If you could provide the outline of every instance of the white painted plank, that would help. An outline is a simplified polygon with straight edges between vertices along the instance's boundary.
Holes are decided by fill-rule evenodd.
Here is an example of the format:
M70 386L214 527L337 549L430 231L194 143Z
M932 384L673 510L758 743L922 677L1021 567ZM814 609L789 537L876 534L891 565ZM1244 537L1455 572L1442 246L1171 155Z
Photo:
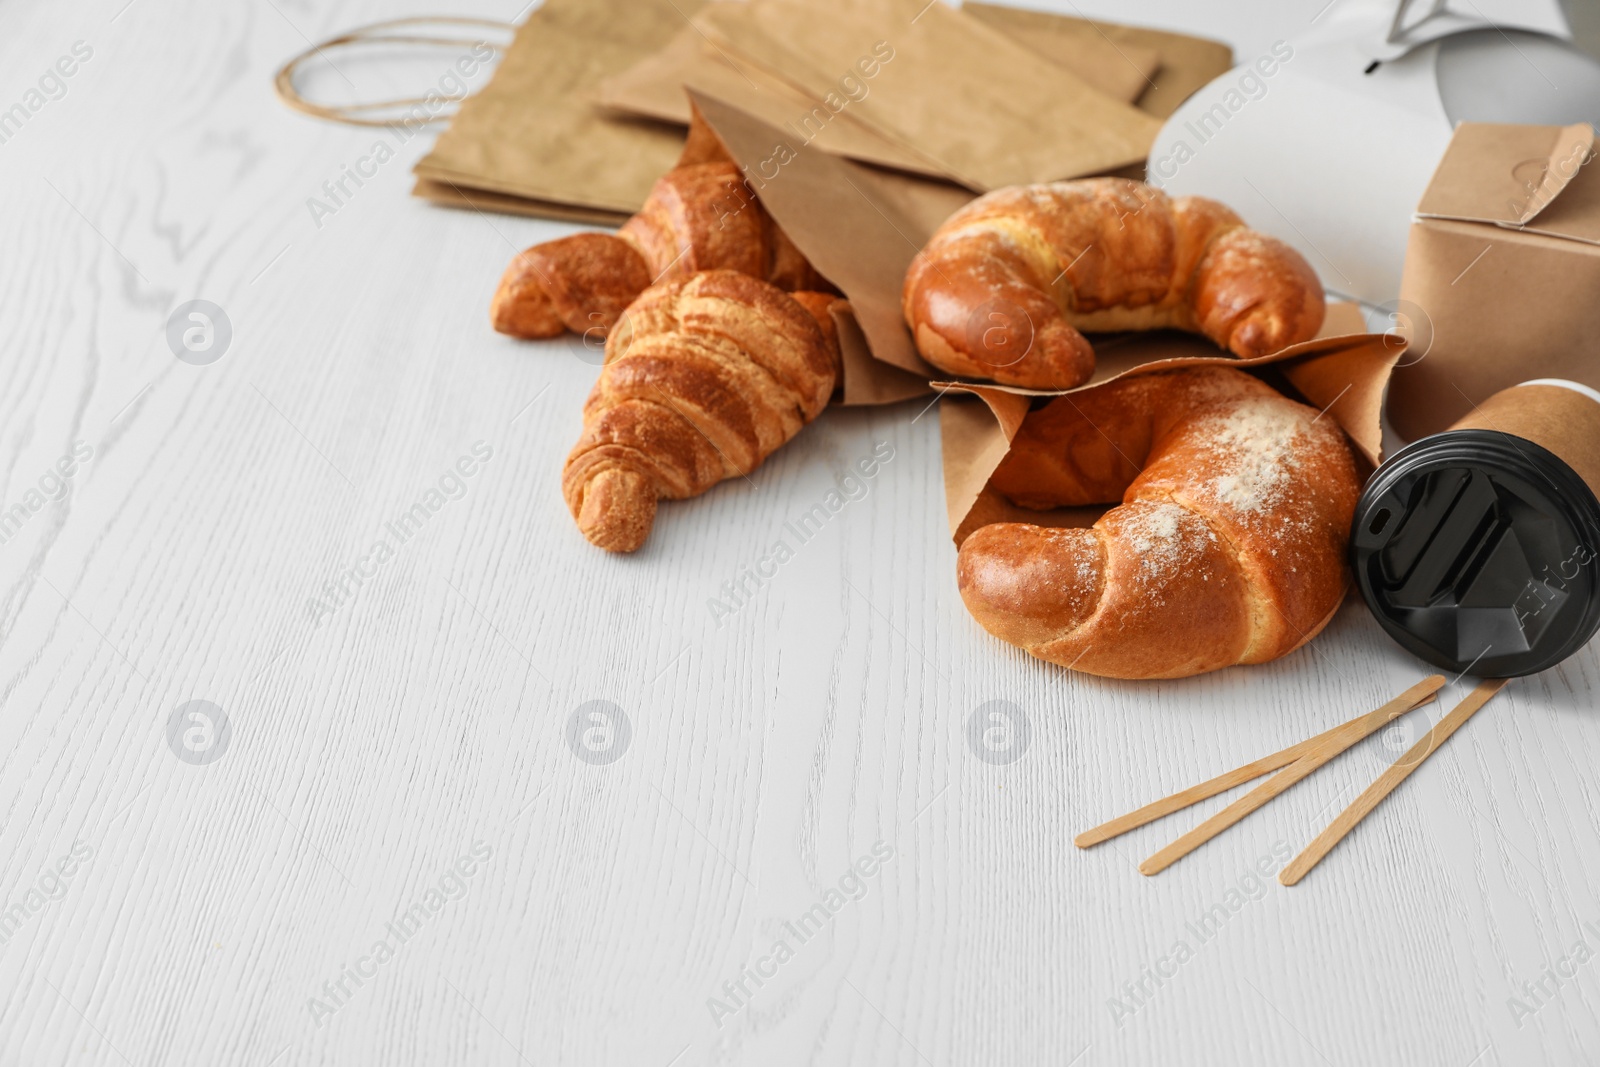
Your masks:
M516 344L487 329L486 301L511 251L568 227L431 209L406 196L418 138L319 229L304 202L371 146L374 135L292 116L270 99L269 74L306 41L391 12L388 4L206 4L138 0L0 11L0 104L8 105L80 38L95 55L0 153L0 239L8 267L0 296L0 471L9 504L80 440L94 455L0 553L0 908L52 890L0 947L0 1062L96 1064L901 1063L1586 1062L1600 1050L1599 971L1582 962L1521 1025L1507 1001L1599 931L1594 650L1505 692L1295 891L1252 880L1257 860L1297 849L1382 767L1385 749L1367 743L1159 879L1142 879L1133 865L1192 821L1181 815L1084 854L1070 845L1075 831L1375 706L1422 673L1351 604L1311 649L1264 668L1158 685L1069 678L984 635L960 607L944 525L936 417L916 406L829 413L752 477L664 510L647 550L626 560L595 552L572 529L557 483L594 370L569 343ZM706 604L879 441L895 456L849 506L721 626ZM492 453L453 499L317 627L307 606L480 440ZM230 352L208 368L174 361L161 334L171 308L197 296L224 306L236 332ZM192 698L218 702L235 728L228 753L206 768L179 763L164 738L169 713ZM564 739L569 715L590 699L613 700L630 716L631 746L609 766L578 761ZM992 767L968 750L966 718L992 698L1024 708L1033 737L1016 764ZM881 840L894 854L803 944L788 929ZM308 1003L387 935L397 951L320 1026ZM707 1005L784 938L795 955L725 1019ZM453 895L401 945L385 925L442 885ZM1193 955L1158 982L1148 976L1181 940ZM478 842L492 853L457 884L450 871ZM60 883L49 876L77 843L83 858Z

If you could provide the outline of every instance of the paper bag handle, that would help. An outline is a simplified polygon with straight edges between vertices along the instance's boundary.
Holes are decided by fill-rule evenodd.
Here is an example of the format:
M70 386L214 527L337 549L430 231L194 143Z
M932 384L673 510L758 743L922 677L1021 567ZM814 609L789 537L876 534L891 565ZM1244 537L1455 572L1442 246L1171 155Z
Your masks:
M483 45L500 54L507 46L478 38L454 37L419 34L386 34L379 31L414 25L451 25L487 27L502 32L515 32L515 24L491 19L449 15L396 18L373 23L338 35L319 44L314 44L292 58L277 73L273 82L277 97L290 108L326 120L361 126L380 127L392 125L398 118L364 118L364 113L410 107L427 102L427 97L402 98L342 105L327 105L305 100L293 81L299 65L309 58L335 48L352 47L365 44L408 44L432 46ZM404 121L417 126L449 118L454 115L454 110L424 117L406 117Z

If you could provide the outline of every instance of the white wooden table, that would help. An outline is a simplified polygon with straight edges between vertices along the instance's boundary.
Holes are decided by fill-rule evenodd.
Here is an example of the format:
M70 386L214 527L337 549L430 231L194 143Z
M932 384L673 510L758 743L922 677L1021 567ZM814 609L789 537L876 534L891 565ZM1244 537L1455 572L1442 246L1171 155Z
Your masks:
M751 478L663 510L647 549L630 559L601 554L575 533L557 484L595 368L574 343L516 344L487 328L487 300L510 254L567 227L430 208L406 196L418 137L318 225L306 204L382 135L293 116L271 99L269 74L307 41L398 11L372 2L98 0L0 8L0 110L21 101L79 40L91 51L0 145L0 466L9 523L0 559L0 1064L667 1064L1578 1063L1600 1058L1597 649L1509 688L1297 889L1269 876L1395 755L1376 737L1167 873L1147 880L1133 864L1193 821L1182 816L1087 853L1071 846L1075 831L1372 708L1425 673L1351 603L1312 648L1273 665L1173 683L1121 684L1069 676L990 639L961 608L944 517L936 413L916 405L828 413ZM894 452L868 487L727 618L708 605L880 441ZM208 366L174 359L167 318L195 298L224 308L232 340ZM1022 709L1028 744L1014 763L992 764L968 743L970 717L996 699ZM228 727L206 739L168 721L191 700L220 707ZM599 699L627 717L568 724ZM483 0L478 12L508 18L518 3Z

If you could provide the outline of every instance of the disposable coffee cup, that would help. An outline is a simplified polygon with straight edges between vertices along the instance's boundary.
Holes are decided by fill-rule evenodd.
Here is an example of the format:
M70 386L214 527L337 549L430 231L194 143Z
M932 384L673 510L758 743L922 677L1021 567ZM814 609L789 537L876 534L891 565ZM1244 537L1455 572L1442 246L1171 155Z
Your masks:
M1415 655L1446 670L1483 677L1515 677L1548 669L1587 645L1600 623L1600 392L1572 381L1540 378L1496 393L1449 429L1413 442L1377 469L1359 500L1352 531L1352 563L1360 592L1384 630Z

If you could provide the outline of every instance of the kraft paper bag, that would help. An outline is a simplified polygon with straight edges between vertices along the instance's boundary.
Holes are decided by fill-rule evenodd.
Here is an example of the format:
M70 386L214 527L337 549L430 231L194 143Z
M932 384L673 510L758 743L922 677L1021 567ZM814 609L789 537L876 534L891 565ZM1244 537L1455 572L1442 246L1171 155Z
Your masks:
M549 0L528 16L487 88L469 99L431 151L417 166L414 194L445 205L616 226L641 205L653 181L669 167L681 143L680 129L598 107L593 103L607 80L656 57L665 42L701 35L690 26L703 0ZM1232 63L1227 47L1177 34L1045 15L994 5L971 4L967 16L1014 37L1052 63L1068 62L1103 94L1121 100L1136 73L1146 84L1138 100L1141 111L1159 117ZM886 139L852 115L842 114L819 137L818 146L902 170L942 173L924 154ZM813 100L791 82L750 61L743 63L748 82L724 62L722 67L738 84L712 81L712 94L757 110L765 96L751 91L751 81L790 94L789 103ZM882 21L885 11L908 26L920 7L895 0L833 0L834 5L859 9ZM764 117L779 127L802 112L770 110ZM682 101L681 80L675 74L667 84L673 99ZM1114 52L1127 73L1119 75L1108 60ZM942 4L928 16L943 19ZM1160 56L1151 74L1151 54Z
M885 19L882 12L843 7L820 18L816 8L784 0L761 0L751 3L718 3L705 8L700 19L716 47L777 74L814 98L850 101L840 109L887 139L926 160L952 180L980 193L1009 185L1098 174L1142 163L1161 123L1152 116L1106 94L980 20L935 1L911 18ZM847 96L851 81L867 85L866 95Z
M1171 32L1083 19L970 0L960 9L1073 73L1102 92L1158 118L1166 118L1194 92L1233 67L1232 51L1227 44ZM752 64L740 64L708 42L699 27L686 26L665 48L597 84L595 99L604 107L682 125L689 121L689 106L682 86L694 82L715 96L738 100L748 111L778 126L813 107L816 101ZM895 160L879 160L818 138L822 147L869 162L903 165ZM884 143L850 119L843 126L863 137L872 136L873 151L884 151ZM785 93L787 110L773 114L767 90Z
M1059 526L1089 526L1111 505L1036 511L1018 507L988 488L989 479L1008 451L1029 410L1051 397L1088 392L1125 376L1200 366L1227 366L1259 375L1291 396L1320 409L1346 432L1362 461L1375 468L1382 458L1381 412L1389 373L1405 351L1405 341L1393 334L1365 334L1362 316L1353 304L1333 304L1320 337L1270 355L1246 360L1224 356L1204 337L1167 331L1096 337L1097 367L1090 381L1072 390L1047 392L968 382L934 382L940 398L941 436L949 529L957 546L975 529L992 523L1010 521Z
M926 379L907 373L875 359L853 310L846 301L833 307L832 315L839 332L843 371L840 396L834 401L844 406L877 406L930 395L932 391Z
M1156 83L1154 76L1163 63L1161 54L1151 43L1128 39L1118 44L1087 20L1000 4L962 3L959 12L1003 33L1012 40L1070 72L1100 92L1125 103L1136 103Z
M684 88L687 84L724 99L737 99L742 109L778 127L805 121L824 102L752 62L739 62L709 41L702 25L686 25L663 49L599 83L594 99L601 106L662 121L687 124L691 110ZM1155 48L1132 40L1118 44L1086 20L990 4L967 3L961 11L998 30L1115 99L1131 103L1153 91L1162 59ZM940 169L856 121L846 106L826 123L818 123L804 133L819 148L861 161L936 176Z
M1595 130L1585 122L1566 127L1464 123L1458 127L1420 202L1411 229L1395 317L1411 336L1413 349L1395 373L1390 392L1389 418L1402 438L1413 439L1443 430L1497 392L1533 378L1565 378L1600 389L1600 361L1594 352L1600 323L1600 170L1593 165Z
M411 193L439 205L488 212L544 218L595 226L612 227L621 225L629 216L615 211L517 196L464 185L454 180L442 182L418 176Z
M701 6L700 0L547 0L524 21L487 87L467 99L429 153L413 168L420 182L414 193L462 202L488 193L487 205L505 210L508 196L522 199L527 213L618 224L641 206L653 182L672 166L684 143L681 129L602 112L589 101L594 84L661 48Z
M1137 102L1139 109L1160 119L1167 118L1196 91L1234 67L1232 49L1225 43L1177 33L1092 20L1063 20L1074 32L1091 34L1104 40L1120 51L1141 48L1152 49L1159 57L1160 65ZM975 10L980 4L966 5Z
M693 24L684 27L666 48L617 75L600 81L594 98L597 105L670 123L687 124L691 109L685 86L694 86L718 97L738 100L741 108L775 126L809 123L804 134L821 150L880 165L935 176L941 173L935 165L861 124L847 109L834 113L829 109L827 122L811 118L824 103L752 61L739 61L709 43L704 30Z

